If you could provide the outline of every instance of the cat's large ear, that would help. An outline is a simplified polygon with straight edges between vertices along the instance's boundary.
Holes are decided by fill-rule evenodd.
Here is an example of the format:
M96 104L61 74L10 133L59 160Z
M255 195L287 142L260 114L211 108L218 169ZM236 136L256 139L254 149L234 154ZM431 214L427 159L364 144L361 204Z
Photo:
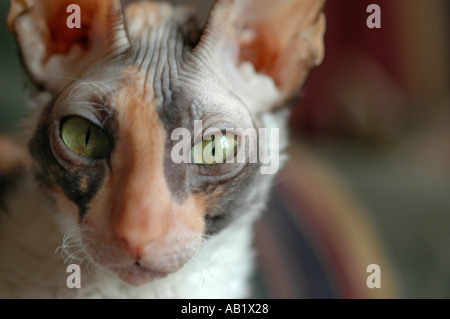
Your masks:
M33 82L41 89L57 93L68 84L71 78L76 78L84 68L107 54L128 46L128 38L124 27L120 0L11 0L11 7L8 18L8 25L11 31L15 33L24 64Z
M198 52L204 51L216 58L220 62L225 63L224 59L230 58L238 65L243 62L247 61L252 63L258 73L264 74L272 78L280 92L280 98L284 100L296 94L304 82L311 68L321 63L324 56L323 38L325 30L325 17L322 11L325 0L218 0L213 8L197 48Z

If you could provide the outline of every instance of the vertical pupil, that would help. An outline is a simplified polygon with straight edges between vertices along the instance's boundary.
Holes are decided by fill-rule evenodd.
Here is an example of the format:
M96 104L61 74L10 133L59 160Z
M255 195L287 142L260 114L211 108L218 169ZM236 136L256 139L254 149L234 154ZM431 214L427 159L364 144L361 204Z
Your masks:
M214 158L215 154L215 137L214 134L211 138L212 142L212 155Z
M91 133L91 127L89 124L88 129L86 135L85 144L85 148L86 148L89 142Z

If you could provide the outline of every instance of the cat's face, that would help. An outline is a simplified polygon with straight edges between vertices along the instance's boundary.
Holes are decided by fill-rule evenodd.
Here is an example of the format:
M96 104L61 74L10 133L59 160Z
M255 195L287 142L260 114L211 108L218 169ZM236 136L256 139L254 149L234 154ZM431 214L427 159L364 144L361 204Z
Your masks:
M119 1L99 1L95 8L81 1L81 12L88 12L91 19L83 37L58 37L59 42L69 39L83 39L84 51L53 52L45 45L40 56L25 57L25 63L34 81L53 95L53 100L43 109L30 144L31 152L36 161L36 176L50 194L58 211L77 220L84 250L93 262L116 273L127 283L138 285L177 271L196 254L206 236L213 235L262 202L267 189L260 184L271 179L260 174L261 163L250 160L247 151L243 162L234 160L240 147L248 149L250 143L257 143L258 135L248 137L246 144L241 142L245 136L223 134L222 147L229 163L181 162L174 160L174 149L179 141L174 132L181 128L190 133L187 153L192 152L196 144L203 150L214 143L214 137L203 135L208 128L215 128L222 132L231 128L256 131L268 125L265 115L277 119L271 112L292 96L304 80L310 67L321 60L322 50L323 18L318 18L323 3L312 0L285 0L281 6L265 3L270 8L263 9L259 1L241 1L242 8L230 1L218 1L199 41L195 34L201 30L193 22L190 11L159 4L138 3L128 7L122 21ZM47 19L63 12L68 1L43 2L42 6L30 0L35 9L15 21L14 9L9 19L18 36L22 51L29 40L21 31L35 24L52 36L52 23ZM289 39L274 41L272 32L277 20L282 18L294 31L278 30L295 36L303 35L298 44ZM252 8L256 13L244 23L240 19ZM48 74L49 70L59 75L59 81ZM295 60L297 69L284 65ZM51 53L49 65L41 61ZM71 48L76 42L55 47ZM197 122L201 121L201 132L196 132ZM38 11L52 12L43 18ZM270 22L274 23L270 29L263 25ZM93 40L101 36L101 45ZM259 144L259 149L269 148L264 144ZM73 61L79 61L79 68L73 65ZM288 12L298 10L296 15Z
M174 163L170 155L177 141L170 139L175 128L186 128L193 134L189 144L194 144L194 120L201 120L204 128L213 127L221 129L254 127L254 119L243 103L233 96L226 85L211 84L220 80L213 73L207 74L198 69L198 64L174 60L172 66L178 70L171 75L161 75L157 78L152 72L152 68L164 68L166 57L160 57L160 63L143 69L131 50L118 57L101 63L101 70L94 72L95 78L84 77L70 84L42 115L40 124L31 142L32 154L37 160L42 174L40 178L58 199L58 209L67 212L67 207L75 206L72 212L79 219L86 250L94 262L117 272L127 281L133 283L165 275L182 267L200 247L204 234L211 235L228 225L239 213L236 206L262 198L249 198L248 191L257 172L258 163L226 163L219 165L207 165L191 163ZM91 154L91 149L100 150L98 154ZM162 88L157 94L154 87ZM107 70L115 70L113 75ZM144 267L152 270L143 271Z

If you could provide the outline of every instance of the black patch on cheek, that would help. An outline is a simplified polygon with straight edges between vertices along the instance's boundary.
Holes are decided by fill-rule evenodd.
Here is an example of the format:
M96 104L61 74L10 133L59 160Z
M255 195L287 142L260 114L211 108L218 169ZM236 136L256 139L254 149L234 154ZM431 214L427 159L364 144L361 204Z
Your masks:
M237 203L241 202L240 198L245 191L239 193L230 192L224 196L225 195L221 195L220 198L210 198L210 202L215 202L215 205L211 206L207 209L207 213L205 219L206 226L205 233L207 235L212 235L216 234L228 226L240 215L240 211Z
M222 213L222 214L216 216L210 217L206 217L205 221L206 223L206 229L205 234L210 236L216 234L226 227L231 223L233 219L231 214Z
M228 226L242 214L246 214L247 209L245 208L250 206L248 195L250 189L255 186L253 183L260 165L256 164L247 164L239 173L239 174L227 180L218 181L215 183L210 183L202 185L196 188L193 192L202 193L206 197L209 204L206 210L206 218L205 216L206 228L205 233L212 236ZM207 190L211 188L217 187L220 185L225 190L216 196L211 196L212 192Z
M51 147L49 127L46 121L42 121L36 130L34 135L29 144L30 153L37 163L38 167L36 174L37 180L50 190L56 186L60 186L67 197L77 205L79 209L79 219L81 221L87 212L89 202L96 194L102 183L106 170L105 166L94 166L90 168L83 167L79 167L69 164L63 165L56 159Z
M96 194L102 184L103 174L96 171L98 170L92 171L92 169L84 170L77 169L73 170L67 170L61 169L60 173L56 175L55 179L59 186L60 185L67 197L77 205L79 209L79 219L82 221L87 212L89 203Z

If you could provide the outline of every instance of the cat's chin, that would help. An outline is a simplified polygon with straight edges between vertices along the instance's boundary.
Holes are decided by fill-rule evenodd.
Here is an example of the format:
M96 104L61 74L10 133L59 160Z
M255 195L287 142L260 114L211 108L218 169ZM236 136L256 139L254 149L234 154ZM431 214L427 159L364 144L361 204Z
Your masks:
M135 263L135 264L129 266L121 267L114 267L108 268L112 271L118 275L121 280L127 284L134 286L141 286L150 282L156 279L160 279L165 277L170 274L168 272L156 271L148 268L139 264Z

